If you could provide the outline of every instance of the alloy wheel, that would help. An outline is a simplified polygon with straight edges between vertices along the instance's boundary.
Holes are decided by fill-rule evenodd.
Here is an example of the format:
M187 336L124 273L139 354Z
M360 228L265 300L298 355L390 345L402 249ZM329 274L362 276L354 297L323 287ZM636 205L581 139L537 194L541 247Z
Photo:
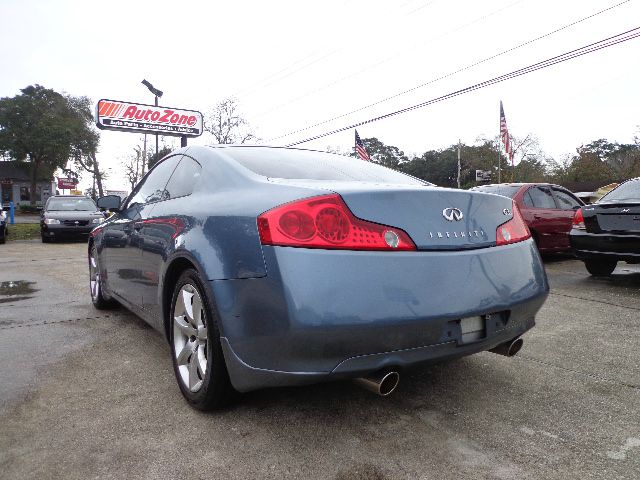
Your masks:
M89 260L90 282L90 286L91 296L94 301L96 301L99 299L100 289L100 275L94 250L92 250L90 256Z
M192 392L197 392L202 388L207 370L207 327L205 321L205 315L201 297L196 287L188 283L182 286L176 299L173 314L173 346L180 379L184 385Z

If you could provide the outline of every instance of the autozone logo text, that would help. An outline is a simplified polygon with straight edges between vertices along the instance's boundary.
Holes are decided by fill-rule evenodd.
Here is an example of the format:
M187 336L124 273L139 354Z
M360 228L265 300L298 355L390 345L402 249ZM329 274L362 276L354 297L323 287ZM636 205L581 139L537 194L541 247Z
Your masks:
M97 107L97 126L102 129L110 129L137 132L161 132L165 135L177 135L198 136L202 133L203 127L202 114L196 111L156 106L109 100L99 100Z
M196 124L198 118L194 115L188 115L177 113L178 111L171 109L140 108L135 105L130 105L114 102L102 102L100 106L100 116L103 117L149 121L167 124L187 125L192 126Z

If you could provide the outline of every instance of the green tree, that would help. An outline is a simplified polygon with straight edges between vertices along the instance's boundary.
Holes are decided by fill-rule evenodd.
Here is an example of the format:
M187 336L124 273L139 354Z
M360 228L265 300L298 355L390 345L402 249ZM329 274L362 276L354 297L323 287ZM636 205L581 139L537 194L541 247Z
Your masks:
M36 199L36 180L41 174L52 175L57 168L65 168L68 161L81 162L92 166L94 172L98 171L95 157L99 136L91 127L91 115L88 109L88 100L84 97L77 98L63 95L51 89L38 85L33 85L22 89L20 94L13 97L4 97L0 99L0 151L14 159L29 162L31 202L34 206Z
M408 161L408 159L404 153L397 147L389 145L386 145L381 141L374 137L362 139L362 142L370 157L372 162L394 169L399 169L400 165ZM349 155L357 158L357 153L353 152Z
M149 155L147 162L149 170L161 159L167 155L172 152L172 148L166 145L162 145L164 146L158 150L157 155L155 152Z

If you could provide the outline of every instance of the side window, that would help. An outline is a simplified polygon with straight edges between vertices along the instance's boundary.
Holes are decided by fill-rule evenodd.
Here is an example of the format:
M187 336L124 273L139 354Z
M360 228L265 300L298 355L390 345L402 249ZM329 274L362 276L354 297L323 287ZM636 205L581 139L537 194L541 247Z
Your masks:
M533 201L529 192L530 191L526 191L523 197L523 203L524 205L529 207L533 207Z
M199 163L187 156L183 156L181 161L174 171L165 189L170 198L175 198L190 195L200 178L202 168Z
M553 196L549 188L543 187L534 187L530 188L528 192L531 198L534 208L557 209Z
M169 197L165 187L175 168L183 156L177 155L168 158L162 161L153 168L136 188L128 202L127 208L137 204L144 204L168 199Z
M559 208L565 210L571 210L575 208L580 206L580 203L569 194L561 190L557 189L553 189L554 194L556 198Z

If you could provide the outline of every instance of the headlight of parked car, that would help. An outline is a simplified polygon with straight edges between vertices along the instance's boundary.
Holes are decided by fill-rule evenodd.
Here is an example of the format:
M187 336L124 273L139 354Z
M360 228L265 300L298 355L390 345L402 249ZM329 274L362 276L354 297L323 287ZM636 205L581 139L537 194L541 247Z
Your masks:
M100 218L96 218L92 220L92 224L98 224L102 223L105 219L101 217Z
M46 219L45 217L44 222L45 224L50 225L55 224L59 224L61 223L60 220L56 219Z

